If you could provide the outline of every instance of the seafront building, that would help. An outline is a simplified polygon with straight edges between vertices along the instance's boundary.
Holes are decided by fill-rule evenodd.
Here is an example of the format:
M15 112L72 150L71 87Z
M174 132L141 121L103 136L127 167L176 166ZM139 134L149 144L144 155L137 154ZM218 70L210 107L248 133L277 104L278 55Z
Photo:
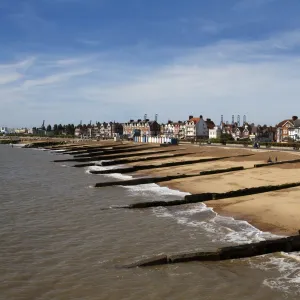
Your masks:
M9 131L8 127L0 127L0 133L3 134L8 134L9 132Z
M258 125L246 122L246 117L240 125L240 117L237 118L237 122L234 121L234 116L232 116L232 122L223 122L223 116L221 116L221 121L218 126L209 118L204 118L202 114L197 117L190 115L187 120L173 122L171 119L166 124L157 122L157 114L154 121L150 121L145 115L144 119L130 120L124 123L116 122L97 122L96 124L78 125L74 130L74 136L78 138L91 139L109 139L121 137L129 138L140 137L162 137L170 139L174 138L188 140L196 140L201 139L203 140L224 138L239 141L247 140L259 142L291 142L296 141L300 142L300 119L296 116L280 121L276 126ZM70 135L70 131L66 129L69 127L60 125L61 130L49 130L44 127L28 129L26 128L10 129L4 126L0 128L0 134L40 135L52 136L58 133L60 135Z
M130 121L123 124L123 135L125 135L129 137L140 136L148 136L152 137L159 136L161 132L161 126L156 120L154 121L150 121L149 119L145 119L143 120L139 119L135 121L131 119Z
M213 127L215 128L209 129L209 139L220 139L222 134L222 131L220 127L218 126Z
M75 134L74 132L75 137L81 138L106 139L110 139L115 137L116 136L122 136L123 134L123 124L116 122L108 122L110 123L105 122L101 123L99 121L97 124L91 125L93 124L84 125L80 125L75 128Z
M287 119L280 122L278 124L276 127L276 141L279 142L298 141L300 140L300 121L297 116L293 116L291 119Z

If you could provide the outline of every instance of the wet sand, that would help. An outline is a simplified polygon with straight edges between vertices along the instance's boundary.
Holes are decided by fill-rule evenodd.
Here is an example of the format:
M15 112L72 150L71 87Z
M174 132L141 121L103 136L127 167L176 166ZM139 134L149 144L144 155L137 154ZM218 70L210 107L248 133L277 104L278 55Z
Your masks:
M228 191L267 185L277 185L287 183L291 183L300 181L300 163L277 165L270 166L262 168L254 168L254 164L266 163L269 157L274 161L276 157L280 161L291 160L300 158L300 153L295 152L291 152L263 150L257 150L250 148L232 148L201 146L196 146L187 144L178 146L160 147L151 150L141 149L145 147L156 146L153 144L139 144L141 148L140 152L153 152L153 154L144 156L156 156L158 158L150 161L133 162L126 165L131 166L156 165L164 163L203 159L209 158L230 156L230 158L209 162L195 163L187 165L167 167L139 171L132 174L134 177L147 175L154 176L162 176L180 174L199 174L200 171L220 169L242 166L246 169L243 171L174 180L160 183L159 185L184 192L195 194L195 193L214 192L228 192ZM300 188L293 188L280 191L265 193L251 196L247 196L206 202L206 205L213 208L218 213L225 216L231 216L237 219L245 220L256 227L263 231L268 231L278 234L297 234L300 227ZM177 150L169 153L174 154L180 153L185 155L179 157L160 159L158 151L163 151L166 150ZM113 146L115 143L101 141L98 145L108 145ZM124 142L123 145L139 145L135 143ZM139 157L132 156L127 158L133 160ZM98 144L93 142L91 146ZM126 151L123 155L126 159ZM242 157L240 155L252 155Z
M287 183L291 183L300 181L300 163L287 164L270 166L262 168L253 168L255 164L266 163L269 157L274 161L276 156L279 161L299 159L299 153L276 151L245 149L226 149L214 147L198 147L185 145L187 153L193 151L194 154L181 157L152 161L153 165L167 162L191 160L205 158L254 154L251 156L230 158L222 160L209 162L150 170L139 171L135 173L140 175L145 174L155 176L161 176L179 174L196 174L201 171L219 169L240 166L244 166L245 171L234 172L183 179L174 180L160 183L159 185L184 192L192 193L217 192L223 192L266 185L277 185ZM210 201L206 202L206 205L213 208L218 213L225 216L229 216L246 221L263 231L269 231L273 233L290 235L297 234L300 226L300 188L294 188L285 190L223 200ZM146 165L150 162L142 162L129 165Z

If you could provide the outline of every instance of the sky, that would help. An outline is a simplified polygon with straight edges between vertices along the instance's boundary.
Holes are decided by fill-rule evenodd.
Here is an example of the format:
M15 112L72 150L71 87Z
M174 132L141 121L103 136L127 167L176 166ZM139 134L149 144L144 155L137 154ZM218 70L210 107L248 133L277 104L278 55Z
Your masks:
M300 0L109 0L0 0L0 126L17 127L40 126L44 119L46 124L67 123L115 121L123 122L133 119L143 118L145 113L152 120L157 113L159 122L186 120L189 115L197 116L202 115L219 123L222 114L229 122L232 115L247 115L247 121L262 124L274 125L284 119L300 113Z

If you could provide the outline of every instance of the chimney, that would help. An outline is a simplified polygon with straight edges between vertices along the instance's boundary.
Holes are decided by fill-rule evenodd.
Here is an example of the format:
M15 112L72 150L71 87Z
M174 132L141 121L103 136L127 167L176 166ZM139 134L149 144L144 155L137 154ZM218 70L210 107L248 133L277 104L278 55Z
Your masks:
M189 118L189 120L193 118L193 115L190 115Z
M299 118L297 116L293 116L292 119L294 121L295 121Z

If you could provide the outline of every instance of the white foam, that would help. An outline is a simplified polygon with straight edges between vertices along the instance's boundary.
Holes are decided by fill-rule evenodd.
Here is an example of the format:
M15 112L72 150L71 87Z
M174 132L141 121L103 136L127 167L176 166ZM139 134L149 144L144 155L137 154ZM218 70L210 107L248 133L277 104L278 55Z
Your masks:
M105 176L110 177L117 179L124 180L128 180L132 179L132 176L128 175L125 175L120 173L113 173L109 174L104 174Z
M267 232L263 232L253 226L247 222L242 220L235 220L234 218L221 216L216 213L213 209L208 207L205 204L202 203L191 206L191 205L180 207L180 210L176 210L176 208L158 207L153 208L153 212L157 217L168 218L175 220L177 224L185 226L204 229L206 233L210 236L213 242L227 242L239 244L257 242L270 239L279 238L277 236ZM300 252L291 254L281 252L281 257L274 255L267 255L249 259L247 260L253 268L258 268L264 270L278 271L279 275L274 277L265 279L262 283L269 288L279 290L292 295L300 295Z
M59 153L62 152L66 151L66 149L60 149L58 150L51 150L51 152Z
M210 235L213 242L227 242L239 244L240 243L249 243L256 242L277 237L277 236L267 232L263 232L254 227L246 221L235 220L235 218L219 216L213 209L208 207L204 203L194 205L193 207L184 207L177 211L171 211L167 208L154 208L153 211L156 216L161 217L168 217L174 219L179 224L191 227L198 227L203 229Z
M249 260L251 267L260 269L266 271L278 271L279 273L276 277L266 278L262 283L272 289L277 290L283 291L288 294L300 295L300 290L299 286L300 282L300 252L291 254L281 252L279 255L266 255L262 257L256 258Z
M102 166L99 165L95 166L91 166L86 169L86 173L90 173L90 171L101 171L110 170L114 170L118 171L116 170L124 168L120 165L110 166ZM111 175L109 174L102 174L105 175Z
M132 186L124 186L124 188L128 189L132 194L141 195L141 194L146 195L144 194L156 196L159 195L164 196L173 195L183 197L190 194L188 193L187 193L165 187L161 187L156 184L152 183L153 184L144 184Z

